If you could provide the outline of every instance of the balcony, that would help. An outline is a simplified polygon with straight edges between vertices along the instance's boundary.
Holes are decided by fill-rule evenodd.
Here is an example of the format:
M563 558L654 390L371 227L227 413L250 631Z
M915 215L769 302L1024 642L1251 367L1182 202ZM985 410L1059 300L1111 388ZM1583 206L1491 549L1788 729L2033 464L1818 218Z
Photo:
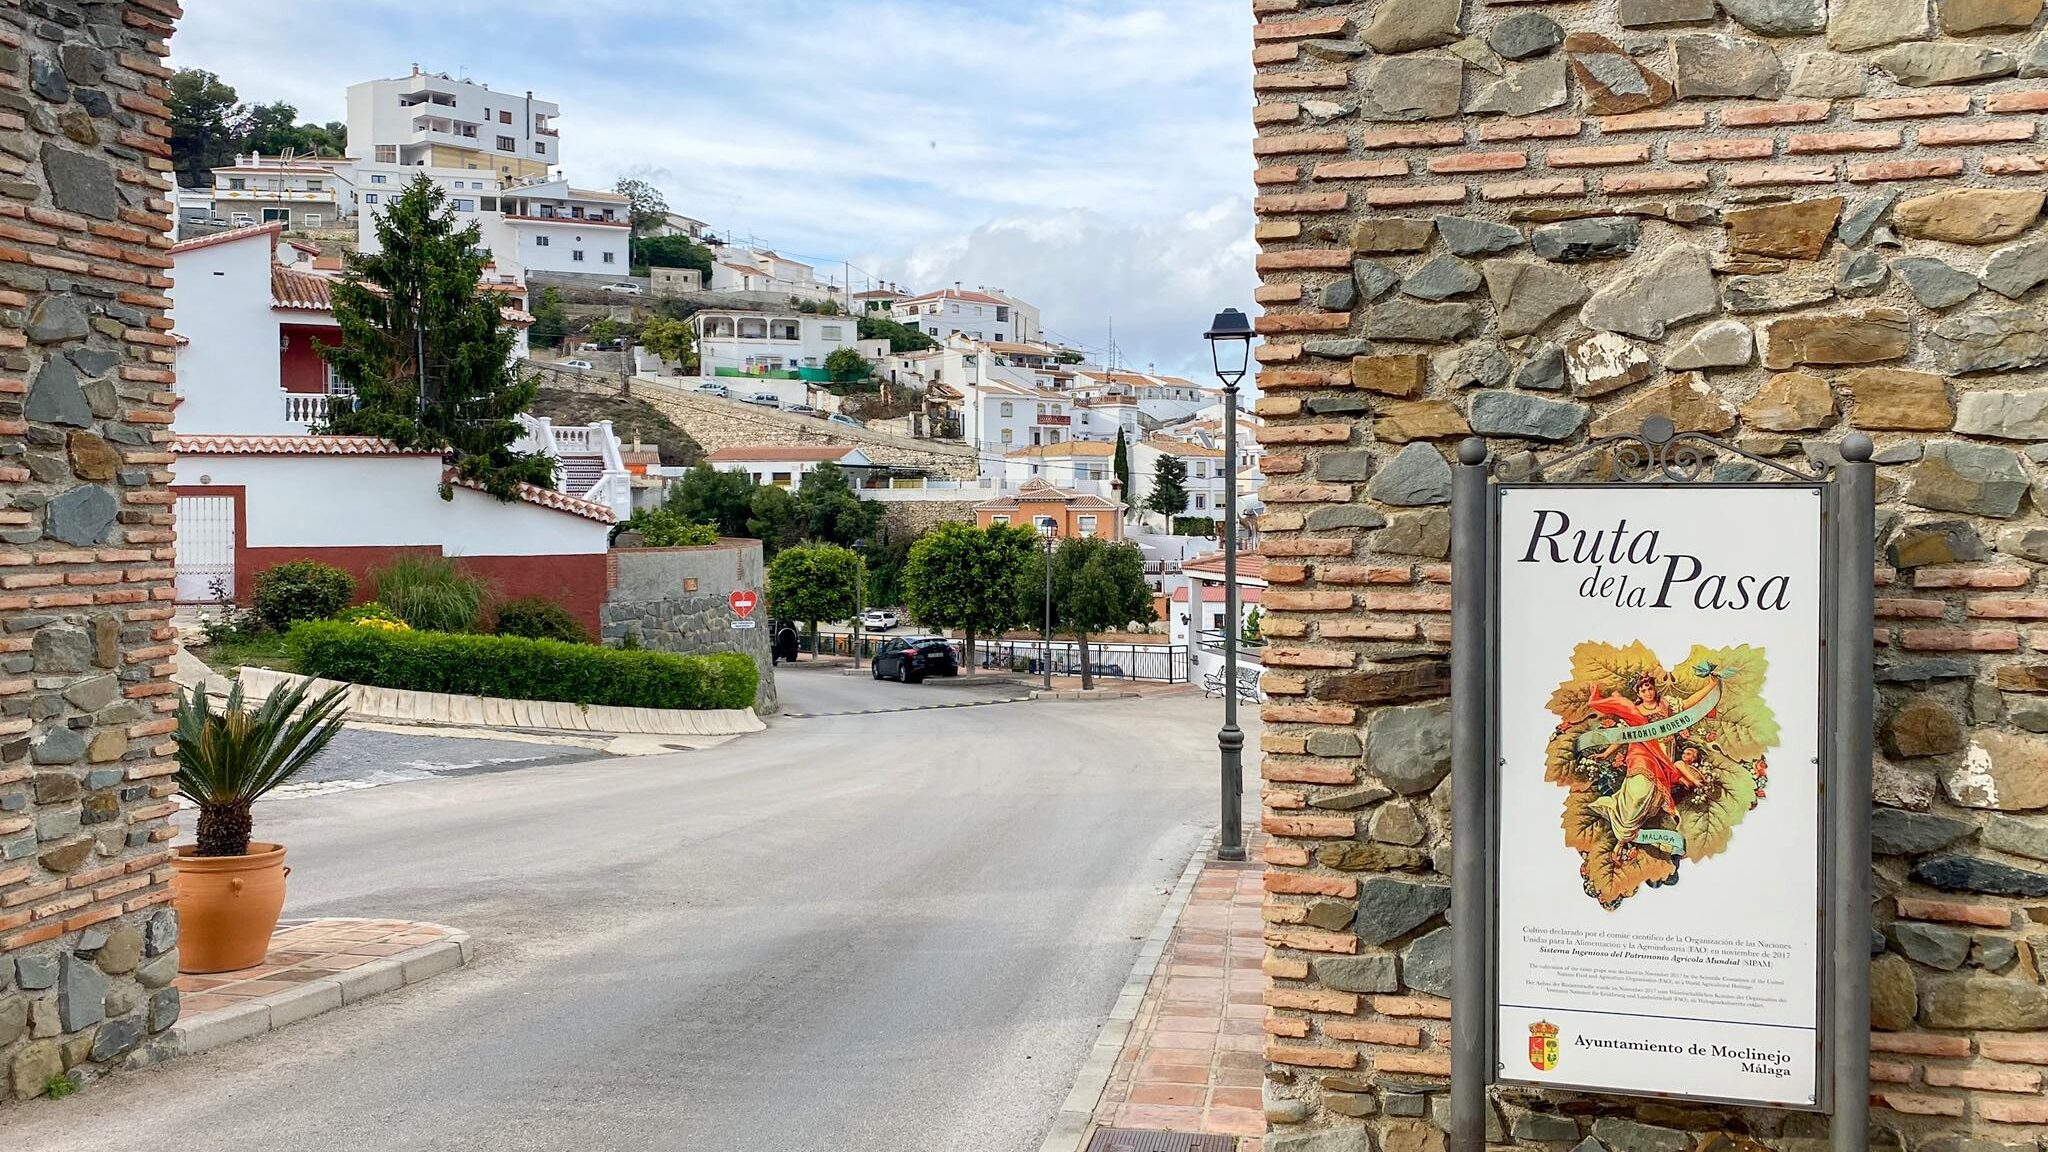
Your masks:
M1037 414L1035 423L1040 426L1051 426L1066 427L1071 425L1072 417L1068 415Z
M285 421L309 425L324 421L327 415L329 396L321 393L288 393L284 394Z

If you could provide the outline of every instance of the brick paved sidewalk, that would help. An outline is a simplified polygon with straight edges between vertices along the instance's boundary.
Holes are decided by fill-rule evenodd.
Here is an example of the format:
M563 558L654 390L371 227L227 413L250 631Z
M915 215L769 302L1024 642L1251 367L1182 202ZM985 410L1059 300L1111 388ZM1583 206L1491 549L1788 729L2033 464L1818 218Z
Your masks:
M467 933L437 924L391 919L328 918L280 924L264 962L250 968L214 974L179 974L173 984L180 994L180 1015L175 1028L180 1051L198 1052L255 1035L440 974L466 964L473 950Z
M1264 834L1252 833L1247 862L1227 864L1210 860L1204 867L1148 987L1131 1030L1094 1114L1096 1125L1238 1136L1240 1152L1260 1152L1265 1125L1261 1096L1264 1005L1262 887Z

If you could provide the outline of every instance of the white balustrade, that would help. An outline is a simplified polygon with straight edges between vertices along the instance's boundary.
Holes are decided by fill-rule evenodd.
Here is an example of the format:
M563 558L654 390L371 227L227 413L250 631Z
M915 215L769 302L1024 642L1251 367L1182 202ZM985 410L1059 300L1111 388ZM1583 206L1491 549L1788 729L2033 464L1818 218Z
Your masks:
M288 393L284 394L285 421L310 425L326 419L329 397L323 393Z

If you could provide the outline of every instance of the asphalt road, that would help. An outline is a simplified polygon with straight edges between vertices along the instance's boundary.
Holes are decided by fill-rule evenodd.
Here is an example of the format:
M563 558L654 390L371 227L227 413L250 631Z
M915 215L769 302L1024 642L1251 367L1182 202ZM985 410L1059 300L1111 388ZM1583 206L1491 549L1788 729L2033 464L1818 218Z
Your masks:
M525 741L416 734L350 726L344 728L318 759L283 788L287 795L302 795L381 785L436 776L498 771L596 758L604 754L584 748Z
M103 1082L65 1101L36 1101L0 1116L0 1148L351 1151L383 1149L1029 1152L1043 1135L1185 859L1214 818L1214 702L1185 697L848 713L846 703L895 710L908 698L948 703L980 691L874 682L822 669L782 670L782 697L795 710L846 714L776 721L770 731L700 752L452 774L262 804L258 832L288 844L294 869L287 915L398 915L463 926L480 944L471 967L250 1041Z

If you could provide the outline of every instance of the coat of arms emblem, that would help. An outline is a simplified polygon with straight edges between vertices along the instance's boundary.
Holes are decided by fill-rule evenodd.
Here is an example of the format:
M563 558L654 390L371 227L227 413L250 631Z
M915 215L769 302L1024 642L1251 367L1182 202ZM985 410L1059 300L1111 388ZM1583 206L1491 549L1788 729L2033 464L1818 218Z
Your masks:
M1531 1025L1528 1046L1528 1055L1530 1063L1536 1070L1545 1072L1555 1069L1559 1059L1559 1027L1544 1020Z

